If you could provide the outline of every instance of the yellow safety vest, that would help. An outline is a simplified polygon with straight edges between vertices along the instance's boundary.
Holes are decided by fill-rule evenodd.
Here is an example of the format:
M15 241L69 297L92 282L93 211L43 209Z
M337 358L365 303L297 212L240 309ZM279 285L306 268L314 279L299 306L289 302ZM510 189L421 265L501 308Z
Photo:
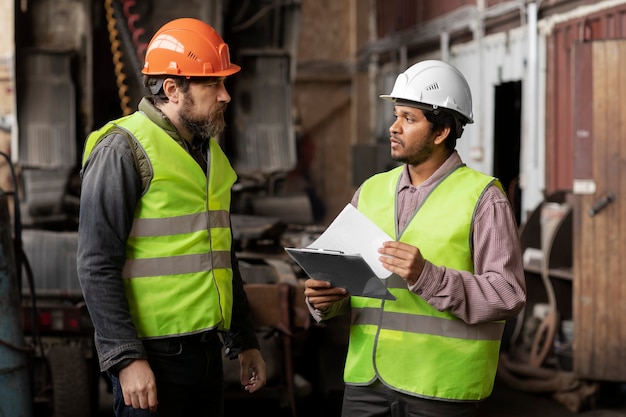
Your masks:
M418 295L408 290L405 281L393 274L386 283L396 300L382 300L351 296L352 320L349 345L344 374L345 383L365 386L377 377L387 385L401 392L426 398L461 401L474 401L486 398L492 391L497 365L501 338L504 326L504 322L491 322L474 325L468 325L450 313L438 311ZM463 166L450 173L432 192L415 214L401 236L397 236L396 198L398 184L403 167L376 175L364 183L359 195L358 208L387 233L400 241L419 247L423 257L436 265L473 272L473 264L470 246L472 221L475 208L484 190L497 180Z
M228 329L231 323L233 290L232 283L230 209L231 188L236 180L236 174L217 142L211 138L209 145L209 179L190 154L162 129L152 122L140 111L107 124L87 138L83 159L83 165L101 139L114 129L124 129L138 141L148 156L153 172L153 178L136 207L132 228L126 246L126 259L122 274L133 321L141 338L156 338L171 335L191 334L215 328Z

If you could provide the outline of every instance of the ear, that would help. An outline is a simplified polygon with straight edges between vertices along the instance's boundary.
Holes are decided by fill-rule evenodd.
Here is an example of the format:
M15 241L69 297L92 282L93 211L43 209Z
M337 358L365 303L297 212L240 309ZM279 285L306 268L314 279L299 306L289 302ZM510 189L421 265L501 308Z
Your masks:
M434 139L434 143L438 145L443 143L446 139L450 133L451 129L449 126L445 126L447 127L440 128L436 134Z
M163 83L163 88L164 94L168 97L169 101L173 102L177 102L178 100L179 91L175 82L174 79L170 78L166 78Z

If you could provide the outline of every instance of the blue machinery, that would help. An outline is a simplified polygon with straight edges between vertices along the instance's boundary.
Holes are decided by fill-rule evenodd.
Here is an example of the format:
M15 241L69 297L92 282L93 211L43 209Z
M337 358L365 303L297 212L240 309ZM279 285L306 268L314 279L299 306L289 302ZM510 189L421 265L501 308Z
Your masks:
M26 346L21 323L21 306L18 277L15 259L15 253L11 229L11 220L8 205L8 196L0 190L0 333L0 417L32 417L32 396L28 370L28 350Z

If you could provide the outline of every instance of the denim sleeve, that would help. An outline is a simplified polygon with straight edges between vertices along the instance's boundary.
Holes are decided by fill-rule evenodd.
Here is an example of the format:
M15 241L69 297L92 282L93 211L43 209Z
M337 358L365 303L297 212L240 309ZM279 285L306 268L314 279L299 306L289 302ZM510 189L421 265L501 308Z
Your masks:
M129 307L125 295L121 272L125 261L126 241L133 222L134 211L141 194L141 182L136 170L132 150L125 138L118 134L112 134L102 140L85 163L81 172L82 180L78 235L77 271L85 302L95 329L95 342L101 371L115 370L120 363L126 363L129 359L146 358L146 354L131 318Z

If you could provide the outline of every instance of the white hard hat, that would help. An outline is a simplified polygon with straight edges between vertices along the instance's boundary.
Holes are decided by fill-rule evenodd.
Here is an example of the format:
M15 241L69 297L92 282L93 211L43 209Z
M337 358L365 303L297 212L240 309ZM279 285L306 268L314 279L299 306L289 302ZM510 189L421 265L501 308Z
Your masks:
M461 72L451 65L439 60L426 60L413 65L404 72L398 75L391 93L386 95L380 95L381 98L394 102L415 102L417 108L426 104L428 109L436 110L440 108L451 110L455 115L459 124L473 123L472 103L471 92L468 84ZM404 103L410 107L410 103Z

